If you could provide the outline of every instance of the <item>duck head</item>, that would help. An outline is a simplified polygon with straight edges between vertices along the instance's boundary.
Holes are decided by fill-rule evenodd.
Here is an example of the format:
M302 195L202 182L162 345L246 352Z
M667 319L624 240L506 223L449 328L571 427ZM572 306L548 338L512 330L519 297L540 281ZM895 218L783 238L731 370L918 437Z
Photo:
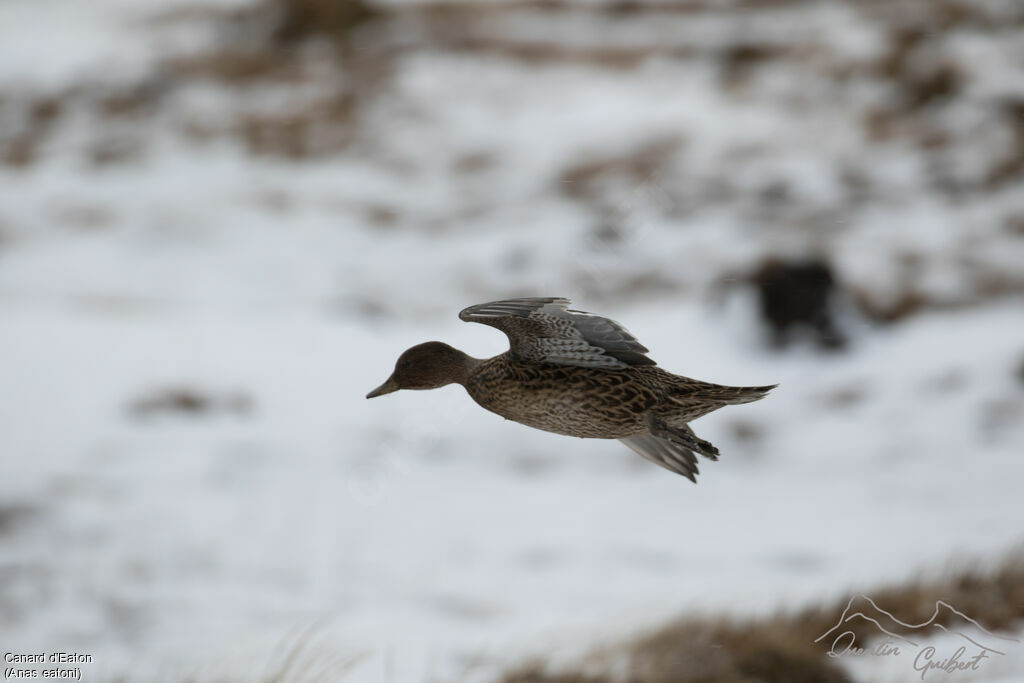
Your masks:
M438 388L453 383L464 383L467 375L475 360L459 350L441 342L431 341L412 347L401 354L390 377L380 386L366 395L368 399L397 391L402 389L423 390Z

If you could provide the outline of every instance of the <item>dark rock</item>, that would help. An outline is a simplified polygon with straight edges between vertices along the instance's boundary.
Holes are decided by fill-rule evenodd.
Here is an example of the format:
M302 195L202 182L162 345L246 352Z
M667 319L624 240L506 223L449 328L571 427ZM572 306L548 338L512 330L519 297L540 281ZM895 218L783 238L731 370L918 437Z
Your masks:
M808 329L823 348L838 349L845 346L846 340L835 323L833 305L837 284L830 264L823 260L811 260L799 262L789 262L770 258L753 274L752 281L758 292L761 317L770 330L772 344L780 348L793 342L795 332Z

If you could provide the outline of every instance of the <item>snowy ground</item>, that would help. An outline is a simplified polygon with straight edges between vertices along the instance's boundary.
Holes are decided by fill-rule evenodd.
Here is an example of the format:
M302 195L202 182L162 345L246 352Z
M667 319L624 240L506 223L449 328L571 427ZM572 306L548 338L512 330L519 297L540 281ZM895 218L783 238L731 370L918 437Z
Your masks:
M956 95L936 108L893 115L892 127L931 125L946 145L917 147L906 134L871 140L860 126L866 111L896 96L864 74L837 83L834 71L861 69L883 51L884 21L838 2L812 11L709 11L645 24L642 17L604 27L607 45L679 43L695 52L611 67L572 56L536 63L501 51L478 55L436 45L397 52L386 81L363 107L349 146L301 160L254 154L232 133L231 117L301 108L337 83L327 65L323 82L239 88L177 81L153 104L128 117L101 116L101 98L144 82L168 56L197 51L219 36L206 19L148 20L174 3L9 0L0 9L0 143L34 140L31 161L0 166L0 650L91 652L85 680L253 676L297 638L312 642L323 660L355 658L353 680L473 680L528 654L567 656L691 610L755 614L837 596L958 560L994 561L1024 540L1020 498L1024 454L1024 197L1019 176L996 174L1017 134L991 103L1021 91L1020 61L1023 42L1012 4L988 3L999 29L968 23L933 46L965 73ZM502 352L506 340L493 329L458 322L456 311L479 300L530 294L573 296L578 306L622 320L666 369L725 384L782 384L766 401L709 415L694 426L724 453L720 463L705 463L698 487L644 462L620 444L557 437L508 423L477 408L458 387L365 400L406 346L439 338L480 357ZM851 290L879 305L911 291L926 304L891 326L875 324L848 306L849 351L765 350L749 290L714 293L765 254L827 253ZM794 50L732 83L708 52L754 22L762 39ZM1010 655L971 680L1014 680L1023 659ZM571 47L595 39L584 19L569 17L562 40ZM175 390L209 402L196 409L159 400ZM30 113L48 96L67 103L50 119ZM501 35L539 30L528 13ZM916 672L885 671L890 680L916 680Z

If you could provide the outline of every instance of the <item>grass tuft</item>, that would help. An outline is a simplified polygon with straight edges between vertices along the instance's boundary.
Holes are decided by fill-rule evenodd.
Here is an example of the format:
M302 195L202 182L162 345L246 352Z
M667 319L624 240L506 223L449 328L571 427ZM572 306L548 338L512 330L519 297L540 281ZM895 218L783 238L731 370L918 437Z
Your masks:
M583 670L548 671L542 663L535 661L506 674L499 683L607 683L625 681L632 683L852 683L853 679L827 654L828 646L814 641L834 626L851 598L847 596L796 612L784 612L764 618L747 620L718 616L686 616L641 637L602 649L583 662ZM934 614L936 602L941 600L955 607L990 631L1011 631L1024 619L1024 554L1015 554L991 570L970 567L933 578L918 577L908 581L874 589L867 593L877 605L909 624L926 622ZM867 648L880 633L864 621L850 621L843 629L854 632L856 645ZM941 611L935 623L953 627L954 613ZM902 628L895 633L909 634L912 629Z

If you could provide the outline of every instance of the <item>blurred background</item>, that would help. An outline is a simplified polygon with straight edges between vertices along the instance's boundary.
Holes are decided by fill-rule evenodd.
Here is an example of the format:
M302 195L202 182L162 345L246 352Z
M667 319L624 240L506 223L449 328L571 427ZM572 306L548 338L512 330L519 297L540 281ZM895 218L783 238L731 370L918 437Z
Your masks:
M471 2L316 0L2 0L0 25L0 649L91 653L84 681L540 680L583 667L571 680L686 680L724 640L631 672L625 643L675 620L710 614L750 621L846 599L856 591L971 568L971 617L1024 638L1024 574L999 570L1024 540L1024 5L1014 0L563 0ZM694 485L640 459L619 443L572 439L526 429L477 408L458 386L365 401L407 346L438 338L483 358L508 348L498 331L457 321L457 311L474 303L520 295L573 297L576 307L622 320L666 370L728 385L781 384L766 400L704 417L694 428L723 452ZM921 680L906 659L829 663L816 680ZM977 669L952 680L1023 680L1021 643ZM701 680L788 680L748 670ZM657 640L668 652L692 631Z

